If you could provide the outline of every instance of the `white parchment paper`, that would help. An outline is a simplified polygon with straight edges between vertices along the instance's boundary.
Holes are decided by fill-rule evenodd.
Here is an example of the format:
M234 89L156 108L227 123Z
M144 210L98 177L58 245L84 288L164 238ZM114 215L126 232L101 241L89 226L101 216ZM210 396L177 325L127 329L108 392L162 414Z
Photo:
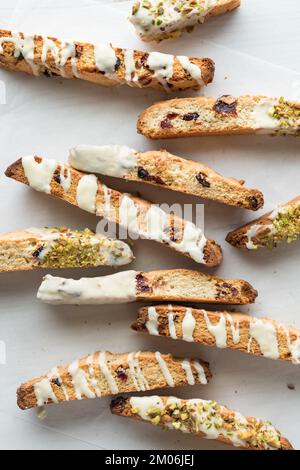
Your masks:
M7 365L0 365L0 446L4 448L147 449L222 449L222 444L197 439L174 432L164 433L159 429L110 416L108 399L103 399L48 407L48 418L40 423L34 411L22 412L16 408L15 391L20 383L43 373L56 364L64 363L101 348L122 352L140 349L167 352L185 356L194 355L210 361L214 379L207 387L189 387L163 392L184 397L215 399L246 414L271 419L299 449L299 368L224 350L211 349L165 339L138 335L128 328L135 318L138 305L94 307L50 307L37 302L35 296L44 272L0 275L0 339L6 343ZM78 81L38 79L1 71L0 76L6 87L6 103L0 106L1 177L0 192L0 228L2 232L35 226L65 225L76 228L96 227L96 218L54 199L36 192L4 177L3 172L9 164L21 156L34 153L66 162L69 148L81 143L96 144L119 143L142 149L156 149L164 146L170 151L181 156L204 162L223 174L246 180L247 186L262 189L266 199L266 210L299 194L299 141L293 138L245 137L208 138L159 142L151 142L136 134L135 126L139 112L156 100L167 98L164 94L150 90L135 90L127 88L107 89ZM250 212L205 202L205 228L208 236L223 245L225 260L216 274L230 278L246 278L260 291L256 305L240 309L260 317L268 316L299 327L299 242L270 252L242 253L226 245L224 238L229 230L254 217ZM116 46L152 49L138 41L123 9L113 9L89 0L22 0L16 9L11 26L17 30L55 35L61 38L94 41L110 41ZM212 57L216 63L216 80L203 92L208 95L255 93L286 96L299 99L300 75L241 54L213 43L201 40L201 27L194 35L160 45L159 50L172 53ZM195 263L155 243L140 240L134 247L137 260L130 268L147 270L186 267L201 270ZM105 178L111 186L126 191L137 192L155 202L199 203L198 199L141 185ZM106 275L112 271L105 268L87 271L64 271L63 276ZM230 16L222 27L230 27ZM291 384L296 385L294 392L287 387Z

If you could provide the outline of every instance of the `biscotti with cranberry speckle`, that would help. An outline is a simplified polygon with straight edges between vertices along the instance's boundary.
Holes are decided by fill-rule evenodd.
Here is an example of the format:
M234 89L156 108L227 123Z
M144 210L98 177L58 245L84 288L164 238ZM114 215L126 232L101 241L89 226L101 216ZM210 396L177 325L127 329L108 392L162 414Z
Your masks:
M102 86L109 86L126 85L138 88L154 88L167 91L178 91L188 89L199 89L213 81L215 66L213 60L206 58L197 58L182 56L177 56L155 52L146 52L129 49L115 48L109 44L92 44L80 42L65 42L52 37L46 37L38 35L29 35L0 29L0 67L10 71L22 72L36 76L44 75L48 77L59 76L70 79L79 79L89 81Z
M112 275L93 278L84 278L77 280L46 275L40 287L37 297L45 303L54 304L96 305L129 303L137 301L198 302L204 303L240 305L254 303L258 292L245 280L228 280L195 271L179 269L149 272L133 271L125 271Z
M113 395L120 393L137 392L177 386L201 384L206 385L212 377L208 363L194 359L186 359L174 357L169 354L162 354L158 352L134 352L126 354L115 354L104 351L100 351L75 361L69 365L55 367L48 374L22 384L17 391L17 402L19 407L24 410L49 404L97 398Z
M198 97L168 100L156 103L147 109L140 115L137 126L138 132L152 139L161 139L198 136L243 134L300 135L300 103L288 101L283 98L270 98L263 96L242 96L238 98L228 95L224 95L219 98Z
M126 146L118 145L80 145L70 150L69 164L78 170L120 178L130 181L138 181L159 187L192 195L222 203L228 205L256 211L264 205L264 198L262 193L255 189L249 189L244 186L244 181L238 181L237 179L224 177L212 169L201 163L184 159L171 154L166 150L139 152Z

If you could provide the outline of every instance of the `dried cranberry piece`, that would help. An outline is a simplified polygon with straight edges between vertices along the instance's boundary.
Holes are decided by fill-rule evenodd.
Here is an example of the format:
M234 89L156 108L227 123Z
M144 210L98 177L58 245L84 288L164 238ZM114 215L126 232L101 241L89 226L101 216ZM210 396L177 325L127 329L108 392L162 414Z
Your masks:
M224 95L218 99L215 104L213 108L214 111L219 114L226 115L237 116L237 99L233 97L230 95Z
M182 119L185 121L191 121L195 120L196 121L199 117L200 115L196 112L192 112L194 113L188 113L184 115L183 115Z
M125 370L121 365L116 371L117 376L121 381L126 382L128 378L128 376Z
M59 173L55 173L53 178L56 183L61 184L61 177Z
M152 175L145 169L143 167L139 167L138 170L138 174L139 178L143 179L147 181L153 181L157 183L158 184L164 185L165 184L161 177L160 176Z
M250 201L251 208L256 209L257 209L259 204L257 199L256 197L252 197L251 196Z
M144 292L152 292L152 288L148 285L148 281L147 281L146 277L141 274L138 274L136 277L137 287L139 291Z
M61 387L62 384L58 378L55 378L50 381L53 383L53 384L59 386L57 387Z
M210 183L207 179L207 175L205 175L205 174L201 172L197 174L196 177L197 180L203 187L208 188L212 185Z
M115 70L116 72L119 68L121 64L121 62L120 58L117 58L117 60L115 66Z

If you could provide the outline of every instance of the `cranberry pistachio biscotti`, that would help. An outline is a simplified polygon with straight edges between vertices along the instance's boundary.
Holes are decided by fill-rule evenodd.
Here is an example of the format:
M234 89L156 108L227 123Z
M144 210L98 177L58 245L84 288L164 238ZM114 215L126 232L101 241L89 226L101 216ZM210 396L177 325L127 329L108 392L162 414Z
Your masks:
M223 443L250 450L293 450L292 444L268 421L244 416L240 413L232 410L213 401L198 399L185 400L173 397L165 397L152 396L148 397L118 397L111 402L111 410L113 414L149 423L167 430L177 430L194 435L200 438L214 439Z
M289 134L300 135L300 103L288 101L283 98L270 98L263 96L243 96L236 98L227 94L217 99L204 97L176 99L159 102L148 108L140 115L137 126L138 132L153 139L157 139L232 134L253 134L257 133L285 135Z
M82 231L65 228L50 228L31 228L26 230L9 233L0 236L0 272L20 271L24 271L42 268L52 269L61 268L83 268L103 266L120 266L128 264L134 259L133 253L128 245L122 241L110 239L101 234L96 234L88 229Z
M240 0L188 0L184 1L180 0L139 0L134 2L130 20L135 27L141 39L147 42L155 41L158 42L166 39L179 37L185 31L189 32L198 24L204 22L207 18L220 15L230 11L240 6Z
M208 240L201 229L194 224L181 218L163 211L160 207L140 198L111 189L104 185L96 175L80 172L68 166L55 161L34 156L29 156L18 160L6 170L5 175L27 185L36 190L56 197L80 208L121 226L125 232L122 237L143 238L161 243L191 258L196 262L212 267L219 265L222 260L222 249L212 240Z
M37 76L44 75L52 77L56 75L71 79L76 78L92 82L104 86L128 85L132 87L145 88L154 88L169 91L177 91L187 89L198 89L212 82L215 68L214 63L211 59L169 55L156 52L145 52L129 49L115 48L108 44L92 44L80 42L65 42L52 37L46 37L38 35L32 36L0 29L0 67L11 71L24 72L28 74Z
M113 395L120 393L137 392L177 386L201 384L207 384L211 377L208 363L193 359L174 358L169 354L146 352L134 352L127 354L113 354L109 352L100 351L76 361L66 366L59 366L52 369L48 374L22 384L17 392L18 406L23 410L55 403L98 398Z
M222 349L226 348L270 359L291 362L296 365L300 365L300 331L295 328L286 326L276 321L265 318L260 319L252 317L243 313L237 313L210 311L169 304L170 305L159 305L141 308L136 321L132 326L135 331L147 333L156 336L171 337L172 339L203 344L209 346L215 346Z
M192 195L211 200L232 206L240 207L251 210L257 210L263 206L264 202L263 194L255 189L249 189L244 186L244 181L239 181L233 178L225 178L210 168L200 163L184 159L171 154L165 150L143 152L139 152L126 146L114 145L93 146L89 145L80 145L70 150L69 164L78 170L120 178L147 183L159 187Z
M228 234L225 240L236 248L245 248L249 250L256 250L260 248L271 248L276 247L278 243L285 242L290 243L296 240L300 233L300 196L299 196L285 204L279 206L274 210L253 221L238 228Z
M147 272L133 271L125 271L112 275L93 278L84 278L77 280L46 275L40 287L37 297L45 303L56 304L70 304L81 305L94 304L98 305L105 304L115 304L128 303L136 301L151 301L198 302L220 304L232 304L237 305L254 303L258 292L247 282L243 280L227 280L195 271L179 269L171 270Z

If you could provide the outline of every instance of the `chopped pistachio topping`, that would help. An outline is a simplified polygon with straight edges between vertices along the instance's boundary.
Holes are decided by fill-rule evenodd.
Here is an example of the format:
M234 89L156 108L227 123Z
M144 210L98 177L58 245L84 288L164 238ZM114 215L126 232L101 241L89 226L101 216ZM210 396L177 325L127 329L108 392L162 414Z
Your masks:
M131 21L140 29L142 36L145 32L149 37L152 33L158 40L177 37L185 30L190 32L197 23L201 23L206 15L214 6L219 0L168 0L164 1L154 0L142 0L134 3L132 11L132 17Z
M270 116L279 121L279 125L281 129L279 133L283 134L288 133L289 129L295 129L297 134L300 134L300 104L294 103L287 101L282 97L281 97L278 104L270 112Z
M167 429L173 429L194 434L200 434L206 437L216 439L222 436L237 446L248 447L260 449L281 449L281 435L273 426L269 421L264 421L253 419L247 419L238 413L229 410L219 405L215 401L193 400L182 401L178 399L174 402L167 403L163 409L156 407L149 407L147 414L152 424L161 426Z
M261 225L256 228L256 232L251 239L252 249L256 249L260 246L265 246L270 249L274 248L279 242L286 241L287 243L291 243L299 238L300 230L300 205L294 205L287 209L283 206L282 210L278 210L278 213L271 224Z
M40 265L46 268L61 268L84 267L100 266L110 264L116 264L118 259L123 255L121 245L103 236L98 236L93 232L86 228L84 231L70 230L66 228L55 228L46 230L50 233L59 235L59 237L51 242L47 248L47 241L43 248L45 251L43 256L39 258Z

